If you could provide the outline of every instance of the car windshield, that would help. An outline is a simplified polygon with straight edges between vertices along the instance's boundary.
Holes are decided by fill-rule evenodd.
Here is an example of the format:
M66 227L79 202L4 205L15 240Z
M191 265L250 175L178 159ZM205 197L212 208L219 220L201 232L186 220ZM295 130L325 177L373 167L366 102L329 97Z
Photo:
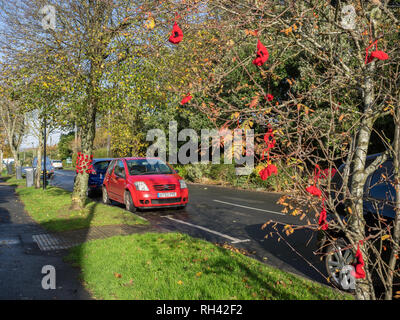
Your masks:
M146 160L148 159L136 159L134 160L126 160L127 165L130 175L141 175L164 174L174 174L173 170L164 162L160 160L156 159Z

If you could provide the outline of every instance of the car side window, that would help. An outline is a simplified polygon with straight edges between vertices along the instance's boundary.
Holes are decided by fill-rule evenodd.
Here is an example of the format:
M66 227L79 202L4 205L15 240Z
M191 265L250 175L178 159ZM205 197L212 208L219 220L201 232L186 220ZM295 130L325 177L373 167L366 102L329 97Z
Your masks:
M391 161L387 161L379 168L375 171L373 175L371 180L369 193L371 198L382 200L394 201L395 197L395 190L392 184L394 179L393 174L393 164Z
M107 170L107 174L108 174L110 175L114 167L115 163L114 159L109 165Z
M122 178L125 178L125 168L123 162L120 160L119 160L116 165L114 171L115 175L116 175Z

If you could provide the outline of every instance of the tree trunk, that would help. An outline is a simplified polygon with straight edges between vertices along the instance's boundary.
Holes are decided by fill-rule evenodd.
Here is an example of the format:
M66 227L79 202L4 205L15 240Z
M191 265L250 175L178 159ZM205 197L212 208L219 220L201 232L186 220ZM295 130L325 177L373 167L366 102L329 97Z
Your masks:
M41 186L41 175L42 167L41 163L43 146L43 134L41 129L39 132L39 142L37 152L37 161L35 179L35 184L34 182L35 188L39 189Z
M3 168L3 151L4 150L0 149L0 175L2 174Z
M93 150L93 143L95 136L95 124L98 101L98 99L94 91L90 90L90 94L88 94L88 105L87 109L88 115L87 121L81 127L82 136L81 139L81 146L83 155L89 157L89 159L92 154ZM76 176L74 187L72 195L72 200L71 209L76 210L84 208L86 203L88 187L88 180L89 174L83 170L78 172Z
M368 254L366 245L361 245L361 241L365 239L365 226L366 224L363 213L363 200L364 187L366 182L367 176L365 172L366 160L370 138L374 123L374 115L373 111L374 97L374 85L372 75L375 69L375 63L373 62L367 66L367 74L365 78L363 90L364 96L363 98L364 110L356 142L356 147L353 165L354 163L351 187L351 193L352 197L350 206L351 210L351 218L349 221L349 226L352 233L352 239L356 247L360 244L360 249L364 258L365 265L366 279L357 279L356 292L356 296L358 300L369 300L375 298L374 290L368 268Z

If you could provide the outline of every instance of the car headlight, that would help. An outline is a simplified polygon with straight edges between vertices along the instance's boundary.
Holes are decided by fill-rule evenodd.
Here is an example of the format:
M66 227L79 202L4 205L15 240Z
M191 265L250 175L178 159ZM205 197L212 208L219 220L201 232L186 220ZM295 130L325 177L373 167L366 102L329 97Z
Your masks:
M187 187L187 185L185 181L183 180L179 180L181 190L182 189L186 189Z
M136 181L138 182L134 182L134 184L136 188L136 190L141 191L149 191L149 189L145 182L141 181Z

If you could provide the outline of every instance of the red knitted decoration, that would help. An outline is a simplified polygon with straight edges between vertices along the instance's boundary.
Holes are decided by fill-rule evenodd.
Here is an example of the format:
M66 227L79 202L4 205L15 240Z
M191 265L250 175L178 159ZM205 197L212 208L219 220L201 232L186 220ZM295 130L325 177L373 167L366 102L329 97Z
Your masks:
M171 36L169 38L169 42L174 43L172 44L177 44L182 41L183 37L183 33L181 29L178 25L176 21L174 23Z
M94 172L93 165L92 166L93 155L88 156L83 154L84 153L78 152L78 154L76 162L76 173L79 174L83 174L83 172L87 172L85 173L90 174Z
M267 94L266 97L266 98L270 103L274 98L275 97L271 94Z
M180 104L183 105L189 102L192 98L193 97L189 94L181 100Z
M320 197L322 195L322 191L320 189L313 185L314 186L310 186L306 188L306 191L315 196Z
M320 168L318 164L315 166L314 175L314 185L306 188L306 191L315 196L319 197L322 195L322 191L317 187L316 188L317 181L320 176Z
M363 268L365 263L364 262L362 254L360 250L359 243L355 257L357 261L355 265L354 264L355 270L355 278L365 278L366 275L364 270Z
M267 178L273 174L277 175L278 171L276 166L272 164L270 164L265 168L260 171L259 174L262 180L266 180Z
M254 65L261 66L268 60L269 56L268 50L266 48L260 41L261 40L258 40L257 45L257 56L252 62Z
M389 59L389 55L384 52L379 50L377 50L377 44L378 40L376 40L376 41L366 48L366 52L365 63L366 64L370 63L375 58L379 59L380 60L385 60ZM372 52L370 56L369 55L369 49L374 46L375 46L375 51Z
M386 53L382 51L376 50L371 53L371 58L376 58L380 60L387 60L389 57L387 53L386 55Z
M269 160L269 150L275 147L276 141L274 137L273 131L272 128L269 128L267 132L264 136L264 140L266 144L266 146L262 154L261 160L264 160L264 154L267 153L268 157L268 162Z
M320 213L319 220L319 225L323 231L328 229L328 224L326 219L327 217L327 211L326 211L324 203L325 199L323 199L322 202L322 209Z
M324 169L322 173L321 172L319 176L317 177L320 179L326 179L329 177L327 176L333 177L337 171L335 168L332 168L329 174L329 169L327 168L328 169Z

